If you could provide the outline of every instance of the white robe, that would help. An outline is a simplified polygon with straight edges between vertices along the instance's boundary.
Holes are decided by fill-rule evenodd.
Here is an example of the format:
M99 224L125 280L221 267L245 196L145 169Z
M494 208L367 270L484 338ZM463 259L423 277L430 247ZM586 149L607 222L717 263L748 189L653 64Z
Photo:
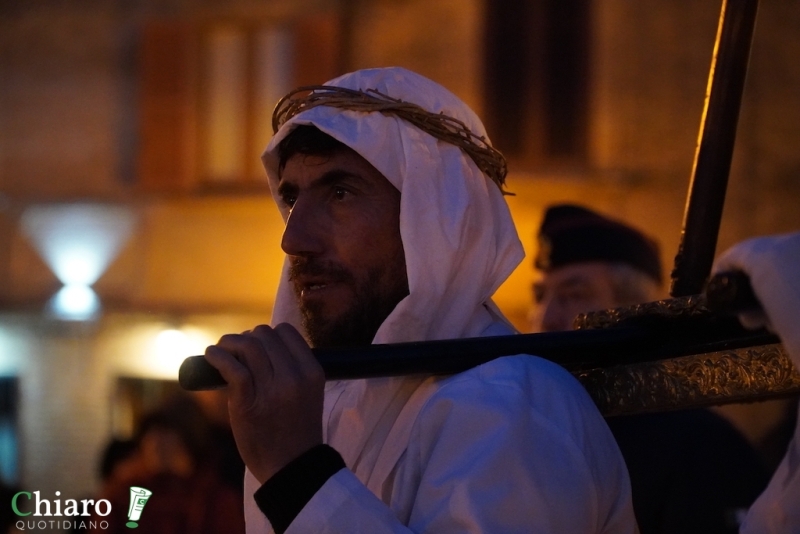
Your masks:
M715 263L715 272L737 269L746 273L762 307L761 312L743 314L740 319L746 326L755 327L765 326L777 333L797 369L800 369L800 277L800 232L788 234L755 238L740 243L725 252ZM798 421L793 438L782 461L766 489L759 497L748 512L740 530L741 534L785 534L800 533L800 418Z
M527 356L505 357L448 378L407 378L332 384L326 393L327 441L343 454L347 467L328 480L290 525L287 534L312 533L457 533L635 533L627 471L612 435L582 386L564 369L543 359ZM245 490L247 533L256 534L273 532L269 523L251 498L259 483L248 473ZM349 397L348 386L356 386L359 394ZM364 406L379 406L380 417Z
M794 435L784 458L772 478L767 488L759 497L750 509L740 530L741 534L783 534L800 533L800 418L798 420Z

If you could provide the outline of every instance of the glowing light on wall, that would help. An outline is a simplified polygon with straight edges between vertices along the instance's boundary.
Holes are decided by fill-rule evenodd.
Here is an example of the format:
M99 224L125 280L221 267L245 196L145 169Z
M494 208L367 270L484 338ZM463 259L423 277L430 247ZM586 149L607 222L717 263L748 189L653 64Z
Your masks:
M101 309L99 299L91 288L109 266L134 231L135 217L129 208L120 206L74 203L76 204L31 206L22 214L21 227L43 259L57 277L65 286L54 296L49 305L50 311L60 318L68 320L88 320L96 317Z
M178 369L185 358L189 356L203 354L207 346L214 342L206 332L199 329L189 327L185 327L180 329L168 328L161 330L153 339L146 360L142 362L148 373L155 376L176 379L178 374Z
M99 314L100 310L100 302L98 296L89 286L80 284L68 284L61 288L54 296L49 303L48 308L53 314L63 319L72 320L88 320L96 318Z

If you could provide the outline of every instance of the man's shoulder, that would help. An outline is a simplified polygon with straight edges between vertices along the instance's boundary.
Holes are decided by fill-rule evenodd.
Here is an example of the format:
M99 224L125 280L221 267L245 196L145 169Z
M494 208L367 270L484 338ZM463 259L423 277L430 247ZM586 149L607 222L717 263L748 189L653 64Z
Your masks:
M543 358L524 354L500 357L456 375L449 377L443 381L443 385L467 383L493 385L519 386L525 389L534 391L547 387L557 387L569 390L574 388L583 389L579 382L565 369L559 365Z
M564 368L552 362L539 357L527 355L516 355L498 358L464 372L434 381L430 386L428 404L452 401L468 404L497 401L505 401L541 411L549 411L556 410L560 407L569 410L595 409L593 403L580 383Z
M432 381L422 386L428 390L423 393L424 400L415 412L414 431L430 440L430 435L438 437L451 431L464 439L465 429L469 429L468 434L476 436L492 435L498 441L523 441L522 450L538 447L543 442L556 443L578 455L614 456L613 438L596 406L580 383L568 372L556 364L538 357L520 355L501 358L453 376Z

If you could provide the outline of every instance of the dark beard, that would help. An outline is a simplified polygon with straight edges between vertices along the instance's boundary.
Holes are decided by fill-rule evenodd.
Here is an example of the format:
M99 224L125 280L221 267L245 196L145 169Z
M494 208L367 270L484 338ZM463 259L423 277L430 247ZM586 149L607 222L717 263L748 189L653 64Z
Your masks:
M369 271L366 282L359 284L351 273L340 267L330 264L320 265L310 260L295 260L290 267L290 281L296 274L303 273L325 274L340 282L348 283L354 290L355 301L352 307L338 317L332 320L323 318L324 308L321 304L300 305L302 323L312 347L352 347L370 345L381 325L399 302L409 294L408 283L403 260L401 272L386 273L382 268ZM299 301L300 290L295 284L294 288ZM387 284L380 284L383 279Z

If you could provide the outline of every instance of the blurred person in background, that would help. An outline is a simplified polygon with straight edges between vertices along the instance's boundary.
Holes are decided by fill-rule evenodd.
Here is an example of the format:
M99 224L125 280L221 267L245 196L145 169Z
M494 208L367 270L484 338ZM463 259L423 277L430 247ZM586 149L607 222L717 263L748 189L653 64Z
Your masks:
M119 481L124 481L136 475L139 469L139 458L137 454L137 445L134 439L127 440L123 439L112 438L104 450L99 467L101 479L104 484L112 485Z
M99 471L101 486L98 494L87 496L87 498L97 500L107 498L114 495L128 487L129 482L141 473L141 463L136 441L132 439L125 439L111 438L102 451L99 466ZM75 521L71 530L71 534L82 534L90 531L86 522Z
M533 265L541 276L533 285L534 306L532 316L532 329L538 331L555 331L572 330L575 317L585 312L654 301L662 296L662 270L657 244L636 229L610 219L581 206L566 204L550 206L546 211L538 233L538 250Z
M641 534L736 533L744 513L767 484L770 474L751 445L726 419L705 408L667 413L612 417L607 420L625 458L631 479L634 508ZM577 205L563 204L547 208L538 233L539 246L534 265L540 277L534 284L533 330L547 332L570 330L577 314L637 304L657 300L661 294L662 272L658 244L633 227Z
M144 416L136 434L136 471L106 486L103 497L112 503L111 512L107 517L92 519L108 521L109 527L94 532L121 533L131 531L127 525L131 485L145 488L153 492L144 507L138 526L149 534L235 534L244 532L243 508L240 490L231 486L221 474L219 455L213 450L211 425L196 400L181 396L171 400L162 407ZM240 488L242 479L237 484Z
M230 424L227 403L227 395L223 390L196 391L191 396L198 404L207 420L209 437L209 455L213 457L221 480L243 497L243 484L245 465L238 451Z

